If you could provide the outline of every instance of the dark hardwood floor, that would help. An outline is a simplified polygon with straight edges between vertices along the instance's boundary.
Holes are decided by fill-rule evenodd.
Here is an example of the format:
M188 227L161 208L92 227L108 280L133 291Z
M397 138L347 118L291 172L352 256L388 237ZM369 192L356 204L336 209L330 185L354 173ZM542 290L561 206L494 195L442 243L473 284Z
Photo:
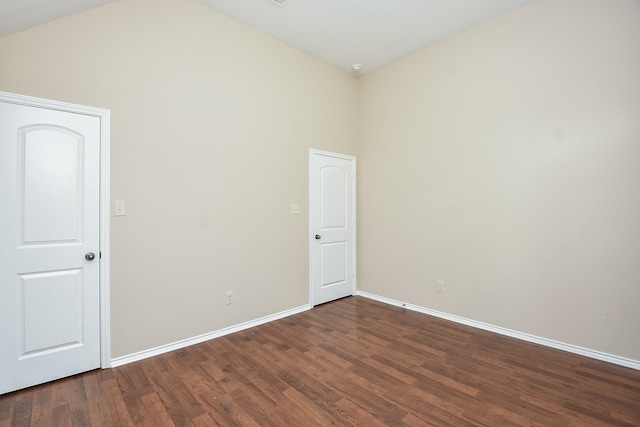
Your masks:
M350 297L265 325L110 370L100 370L0 396L0 426L216 426L428 426L640 426L640 371L600 362L475 329L358 297Z

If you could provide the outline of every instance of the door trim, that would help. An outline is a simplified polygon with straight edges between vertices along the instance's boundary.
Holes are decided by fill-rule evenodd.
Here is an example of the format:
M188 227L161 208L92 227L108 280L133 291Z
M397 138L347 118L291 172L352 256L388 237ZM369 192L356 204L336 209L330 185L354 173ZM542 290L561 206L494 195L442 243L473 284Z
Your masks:
M355 295L357 290L357 262L356 260L357 248L356 201L356 157L354 156L331 152L311 148L309 151L309 232L308 236L309 254L309 301L310 307L314 307L313 295L314 259L314 241L311 237L315 234L314 225L314 201L313 192L315 184L314 179L313 161L314 155L321 155L351 161L353 166L352 189L351 211L353 224L352 234L353 242L351 253L353 265L353 282L351 291L351 295Z
M100 310L100 365L103 369L111 367L110 332L110 249L110 159L110 114L109 110L57 101L10 93L0 91L0 101L15 104L81 114L100 118L100 194L99 220L100 226L99 236L100 242L99 246L100 254L99 263L100 267L99 280Z

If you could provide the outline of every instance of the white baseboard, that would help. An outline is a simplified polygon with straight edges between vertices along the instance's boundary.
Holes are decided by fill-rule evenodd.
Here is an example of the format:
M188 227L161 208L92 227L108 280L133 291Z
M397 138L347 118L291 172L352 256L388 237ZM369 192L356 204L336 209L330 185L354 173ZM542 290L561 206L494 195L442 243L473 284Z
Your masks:
M302 306L250 321L215 331L165 345L123 356L115 358L111 360L111 367L113 368L176 350L226 335L244 330L300 313L311 309L311 305L307 304Z
M366 292L358 291L357 295L384 303L400 307L469 326L507 336L575 354L588 357L594 359L607 362L637 370L640 370L640 361L635 360L613 355L577 346L556 341L508 329L442 312L406 303Z

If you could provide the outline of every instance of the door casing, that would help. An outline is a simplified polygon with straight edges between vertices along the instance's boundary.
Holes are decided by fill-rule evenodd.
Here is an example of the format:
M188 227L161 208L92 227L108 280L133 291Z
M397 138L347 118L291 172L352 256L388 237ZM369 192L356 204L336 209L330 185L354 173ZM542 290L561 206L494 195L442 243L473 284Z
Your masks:
M314 177L313 163L314 155L321 155L351 161L353 166L352 197L350 206L353 224L352 234L353 244L351 250L352 263L353 267L353 275L351 295L355 295L357 290L356 257L357 244L356 233L357 228L356 223L356 160L354 156L337 153L315 149L310 149L309 154L309 251L309 302L311 307L315 306L314 295L314 257L314 237L315 232L314 217L315 213L314 198L314 190L316 183Z
M99 241L99 270L100 320L100 365L102 369L111 367L110 334L110 309L109 288L110 254L109 250L110 202L110 114L109 110L57 101L4 92L0 92L0 101L15 104L93 116L100 118L100 172Z

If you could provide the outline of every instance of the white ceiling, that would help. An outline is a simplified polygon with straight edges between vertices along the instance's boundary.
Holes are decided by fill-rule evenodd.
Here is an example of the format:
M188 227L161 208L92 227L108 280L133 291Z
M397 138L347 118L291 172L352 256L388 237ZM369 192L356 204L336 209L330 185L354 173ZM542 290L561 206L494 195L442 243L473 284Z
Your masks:
M284 42L294 46L338 67L350 71L353 63L361 64L363 74L424 47L535 0L290 0L284 7L280 7L267 0L197 0L202 3ZM108 3L114 0L0 0L0 36L8 34L40 24L50 20Z
M363 74L449 36L532 1L528 0L291 0L284 7L280 7L267 0L197 0L202 3L345 70L350 70L352 64L358 63L362 65Z
M108 3L114 0L0 0L0 37L19 31L59 18Z

